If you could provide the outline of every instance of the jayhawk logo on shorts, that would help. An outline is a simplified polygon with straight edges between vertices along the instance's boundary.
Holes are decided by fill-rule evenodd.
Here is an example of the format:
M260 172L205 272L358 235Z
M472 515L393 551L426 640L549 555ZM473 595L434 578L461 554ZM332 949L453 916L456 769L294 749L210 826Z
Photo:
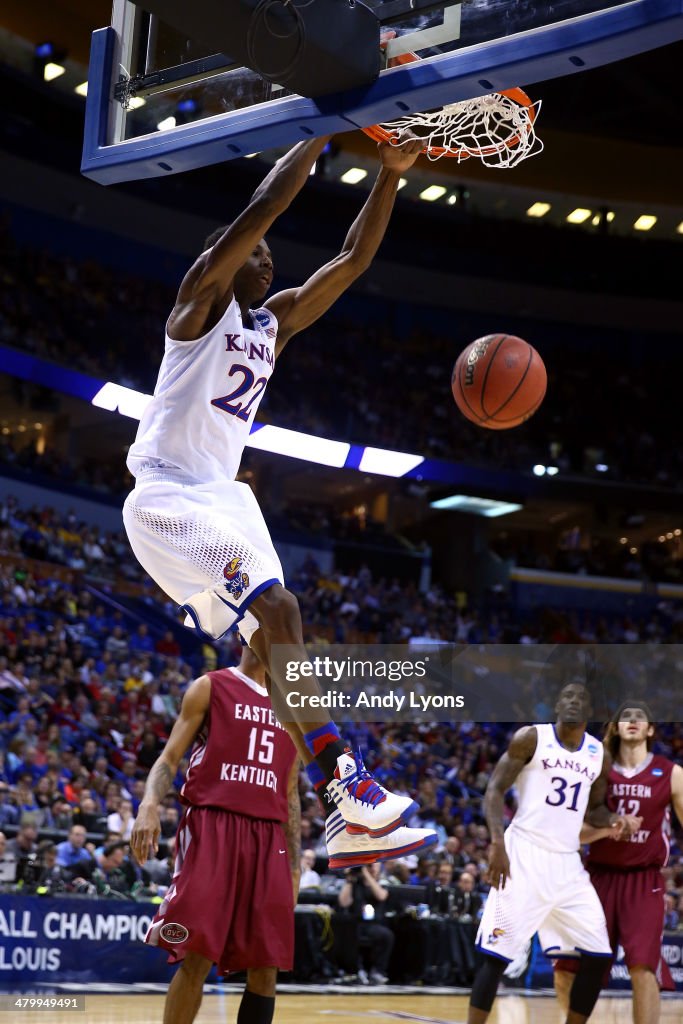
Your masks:
M505 933L504 929L497 927L495 927L490 934L488 938L488 943L491 945L495 944L501 936L503 936Z
M224 568L223 573L225 580L225 587L228 592L235 600L239 600L244 592L249 586L250 582L248 574L242 571L243 559L237 555L229 561Z

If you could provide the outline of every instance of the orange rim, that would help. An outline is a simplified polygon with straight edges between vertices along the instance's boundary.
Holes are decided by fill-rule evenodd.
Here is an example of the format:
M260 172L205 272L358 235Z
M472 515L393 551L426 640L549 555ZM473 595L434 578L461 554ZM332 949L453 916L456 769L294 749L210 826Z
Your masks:
M514 135L497 145L481 148L474 154L461 149L453 149L446 147L424 146L422 154L431 153L439 157L459 158L461 161L472 156L487 156L502 151L503 146L509 149L517 145L520 140L519 135ZM537 111L533 102L520 86L506 90L500 90L499 94L508 97L521 106L527 108L529 112L529 131L535 120ZM382 124L376 124L361 129L364 133L378 143L389 142L396 138L397 133L387 129ZM409 52L390 59L388 66L394 67L412 63L421 59L415 53ZM382 40L381 46L384 47L389 37Z

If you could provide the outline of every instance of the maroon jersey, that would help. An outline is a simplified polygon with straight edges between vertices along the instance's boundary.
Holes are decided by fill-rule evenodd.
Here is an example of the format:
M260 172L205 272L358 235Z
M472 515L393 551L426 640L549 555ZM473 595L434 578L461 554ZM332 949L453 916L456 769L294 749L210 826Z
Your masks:
M640 771L635 775L625 775L619 765L614 764L609 772L607 805L614 812L642 817L641 829L627 841L599 840L590 845L588 857L588 865L603 865L620 869L651 867L662 867L667 863L669 852L669 833L672 761L659 755L649 755Z
M219 808L253 818L284 822L288 820L287 783L296 755L295 748L287 733L275 717L267 690L237 670L222 670L208 673L211 684L211 694L208 714L191 752L185 781L179 795L189 805Z

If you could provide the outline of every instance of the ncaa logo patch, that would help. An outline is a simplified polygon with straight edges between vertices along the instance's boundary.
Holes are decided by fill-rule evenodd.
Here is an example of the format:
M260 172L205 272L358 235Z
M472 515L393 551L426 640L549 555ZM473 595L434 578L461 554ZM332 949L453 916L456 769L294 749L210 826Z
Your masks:
M596 744L590 743L587 748L588 751L591 756L596 756L598 752L598 747Z
M170 922L163 925L159 934L165 941L172 944L176 944L184 942L189 936L189 932L187 928L179 923Z
M651 770L651 774L656 777L661 777L664 773L663 769L659 768L654 768Z

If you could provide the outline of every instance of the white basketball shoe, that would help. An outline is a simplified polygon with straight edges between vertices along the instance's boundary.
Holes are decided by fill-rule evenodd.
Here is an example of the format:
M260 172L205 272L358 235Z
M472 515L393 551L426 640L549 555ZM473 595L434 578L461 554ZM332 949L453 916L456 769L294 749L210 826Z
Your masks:
M374 838L386 836L408 822L418 808L418 804L409 796L401 796L390 793L379 784L366 769L359 751L354 754L348 751L338 758L334 777L326 788L327 798L335 804L345 823L347 832L355 835L366 834Z
M352 834L347 831L346 824L340 811L335 811L326 820L326 838L330 870L363 865L368 865L381 860L400 857L419 852L437 843L437 833L431 830L399 827L383 837L375 838L366 833Z

